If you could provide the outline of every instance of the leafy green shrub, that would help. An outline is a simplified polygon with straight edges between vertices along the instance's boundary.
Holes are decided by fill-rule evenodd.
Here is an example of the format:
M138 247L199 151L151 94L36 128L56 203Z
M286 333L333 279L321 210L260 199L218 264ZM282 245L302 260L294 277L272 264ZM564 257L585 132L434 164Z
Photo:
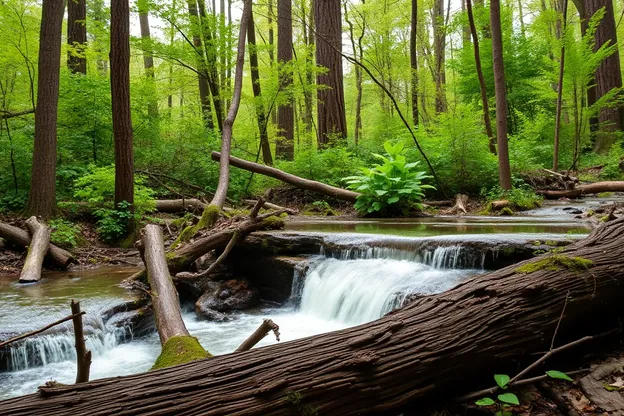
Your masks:
M49 225L51 228L51 242L56 245L65 248L69 248L69 249L77 247L80 243L81 239L81 229L77 224L61 219L50 220Z
M332 185L339 186L343 177L356 173L362 162L356 157L345 147L332 147L319 151L315 148L311 148L298 152L293 162L278 162L277 167L295 175L311 179Z
M25 206L28 196L26 191L21 190L16 193L12 192L1 196L0 199L0 212L12 212L17 211L21 209Z
M511 190L504 190L497 186L493 188L488 192L482 189L482 195L484 195L489 205L492 201L503 200L509 201L509 207L514 210L529 210L537 208L542 205L543 197L537 194L530 188L523 185L517 185Z
M422 209L422 205L418 203L424 198L424 189L436 189L430 185L422 185L422 181L430 177L424 172L415 170L419 162L408 163L404 154L404 144L400 142L394 145L387 141L384 145L386 152L385 156L377 154L373 155L384 163L376 164L371 168L361 168L362 175L351 176L344 178L349 188L361 193L355 204L355 209L361 213L368 214L375 212L385 213L398 210L405 214L412 208Z
M615 143L612 147L608 154L606 163L600 173L600 179L613 180L617 180L622 178L622 171L621 167L622 163L622 159L621 159L624 154L622 147L619 143Z
M113 209L101 208L94 211L94 215L98 218L97 225L97 229L98 233L102 239L107 242L111 242L116 241L126 236L130 225L133 221L138 221L141 217L138 213L133 213L130 209L130 204L124 201L118 204L118 210Z
M90 173L75 180L74 185L75 190L73 195L77 198L100 206L112 210L115 191L115 174L114 165L103 167L89 166ZM154 210L155 206L154 197L155 192L150 188L145 185L145 178L135 174L134 205L135 213L140 215Z

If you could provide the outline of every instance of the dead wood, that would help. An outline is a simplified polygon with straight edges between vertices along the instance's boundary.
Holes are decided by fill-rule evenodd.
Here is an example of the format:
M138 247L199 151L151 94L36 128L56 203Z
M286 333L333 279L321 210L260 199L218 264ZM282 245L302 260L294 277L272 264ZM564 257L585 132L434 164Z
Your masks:
M239 346L234 352L242 352L250 350L254 346L268 335L269 332L273 332L278 343L280 340L279 326L269 319L264 319L263 321L256 331Z
M498 201L493 201L490 203L490 207L492 211L499 211L510 206L510 202L507 200L496 200Z
M16 112L0 111L0 119L8 119L36 113L34 109L27 109L20 111Z
M281 211L283 211L290 215L296 215L300 212L298 210L294 209L287 208L265 201L263 205L264 208L269 209ZM253 207L258 202L255 200L244 200L244 203L248 206Z
M28 253L21 272L19 280L20 283L27 283L38 282L41 278L42 268L43 262L49 248L51 232L50 228L46 225L38 221L36 217L32 216L26 221L26 225L29 230L31 237L31 242L28 248Z
M422 204L434 207L441 207L445 206L452 207L455 201L453 200L441 200L439 201L426 201Z
M584 377L580 381L580 385L584 393L593 404L602 409L608 414L617 415L624 414L624 398L619 390L610 391L605 388L605 384L608 384L606 379L616 373L624 373L624 362L621 360L615 360L610 362L600 365L593 369L591 373Z
M409 406L419 408L434 399L460 393L467 387L488 380L492 374L507 372L519 362L524 363L531 354L547 350L558 323L557 337L563 344L587 334L615 327L624 316L620 301L624 296L624 219L620 218L599 227L586 239L570 245L557 254L558 258L586 259L587 270L556 263L549 254L471 279L444 293L419 298L407 306L370 323L321 335L200 361L156 372L94 381L85 384L47 389L44 397L37 394L11 399L0 403L4 416L44 414L48 416L92 414L95 408L98 415L174 415L192 414L215 415L288 415L304 411L325 415L358 415L391 413ZM569 303L561 320L561 305L568 294L575 301Z
M319 182L303 178L290 174L278 169L230 156L229 161L232 166L274 178L299 188L317 192L329 196L339 199L354 202L360 194L352 191L336 187ZM212 152L212 156L213 160L221 160L221 153L217 152Z
M194 212L201 212L207 205L199 199L192 198L190 199L184 199L162 200L156 200L156 204L155 208L157 212L171 213L175 213L187 211Z
M83 313L81 313L79 302L72 301L71 304L73 327L74 327L75 345L77 360L77 370L76 383L84 383L89 381L91 358L91 351L86 349L82 317Z
M0 237L4 238L6 241L21 247L26 247L30 245L31 241L31 237L29 233L19 228L0 221ZM75 262L75 258L71 253L52 244L49 244L49 248L46 256L57 266L64 268L68 267L70 264Z
M469 200L469 196L462 194L457 194L455 198L455 202L452 208L444 211L445 216L446 215L463 214L467 214L467 208Z
M549 190L537 191L537 194L542 195L547 199L572 198L578 198L584 195L601 193L606 192L624 192L624 181L606 181L604 182L600 182L576 186L574 189L566 190Z

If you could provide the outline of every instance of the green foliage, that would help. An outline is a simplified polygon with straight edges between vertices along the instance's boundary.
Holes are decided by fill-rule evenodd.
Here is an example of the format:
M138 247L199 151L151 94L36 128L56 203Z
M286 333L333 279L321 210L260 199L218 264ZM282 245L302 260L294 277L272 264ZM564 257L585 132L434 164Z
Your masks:
M344 178L349 188L361 193L355 204L355 209L362 214L383 213L399 210L406 214L412 207L422 211L422 205L418 203L424 198L424 189L436 189L430 185L423 185L422 181L430 177L424 172L415 170L420 162L408 163L404 153L404 144L400 142L394 145L387 141L384 145L386 155L374 154L382 163L373 165L373 168L361 168L362 175L352 176Z
M320 151L310 148L300 151L292 162L279 161L276 167L283 169L298 176L322 182L336 186L340 186L342 177L354 174L358 169L361 164L360 160L356 157L346 147L333 147Z
M546 373L550 378L563 380L572 381L574 380L566 374L560 371L554 370L548 370L550 371L546 371Z
M51 242L56 245L65 248L71 249L77 247L83 239L81 233L81 229L78 225L66 220L60 219L50 220L49 225L51 228Z
M92 165L89 168L89 173L75 180L74 185L75 189L74 196L79 199L101 207L112 209L112 204L114 200L115 190L115 171L114 166L96 167ZM145 213L153 211L155 206L154 197L154 191L145 185L145 178L139 175L135 175L134 204L134 210L136 214L141 215Z
M130 204L124 201L118 204L118 209L114 209L102 208L96 209L93 213L97 220L97 229L98 233L102 239L107 242L112 242L117 241L127 235L129 230L132 225L140 220L141 216L130 209Z
M616 143L609 152L607 156L607 160L603 168L600 173L600 178L604 180L621 180L623 176L622 167L624 164L623 158L624 154L621 143Z
M509 384L510 380L509 376L505 374L496 374L495 373L494 378L498 386L503 389L506 388L507 384Z
M497 186L496 186L488 191L482 190L482 194L487 200L488 204L494 201L505 200L509 201L509 208L513 210L529 210L537 208L542 205L543 197L537 194L530 188L524 185L520 185L510 190L504 190ZM486 208L486 213L490 213L491 207Z
M519 398L513 393L507 391L496 396L498 401L496 401L489 397L485 397L476 401L475 404L482 407L496 406L497 410L495 414L498 415L503 415L512 414L505 410L508 405L519 405ZM499 388L504 391L508 389L511 378L505 374L495 374L494 377L496 383Z
M10 192L0 196L0 212L14 212L19 210L25 206L28 197L27 192L23 190L19 190L17 193Z

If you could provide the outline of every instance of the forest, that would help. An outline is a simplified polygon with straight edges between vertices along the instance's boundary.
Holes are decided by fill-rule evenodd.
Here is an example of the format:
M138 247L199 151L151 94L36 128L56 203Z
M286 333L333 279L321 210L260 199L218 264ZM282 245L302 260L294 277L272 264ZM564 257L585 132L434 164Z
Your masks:
M624 3L605 0L185 0L1 0L0 11L0 414L117 414L303 415L394 414L554 415L624 414L620 311L624 214L624 108L621 55L624 44ZM121 347L140 351L122 358Z

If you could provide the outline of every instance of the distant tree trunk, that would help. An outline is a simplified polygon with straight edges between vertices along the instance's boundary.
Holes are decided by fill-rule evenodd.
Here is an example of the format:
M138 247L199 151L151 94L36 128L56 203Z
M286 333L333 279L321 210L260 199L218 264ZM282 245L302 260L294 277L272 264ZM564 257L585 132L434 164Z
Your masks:
M616 46L615 53L603 60L596 71L595 81L596 87L596 99L600 99L613 89L622 87L622 79L616 27L612 0L585 0L584 4L586 16L590 18L600 9L605 8L605 14L597 29L595 37L595 51L607 43ZM617 139L616 131L621 131L624 126L624 108L621 104L602 108L599 114L600 130L597 135L594 150L598 153L607 153Z
M308 13L308 22L305 21L306 17L305 13L303 13L303 32L307 48L305 57L306 63L306 83L304 91L305 108L304 119L305 126L308 133L312 132L314 122L313 117L313 96L312 94L314 82L314 73L313 68L315 64L315 53L314 48L315 44L314 25L314 0L310 0L310 9Z
M445 72L446 28L444 14L444 0L434 0L433 19L434 53L434 59L435 63L434 67L436 88L435 107L438 113L446 112L447 108L445 93L446 76Z
M410 38L410 56L411 78L411 93L412 115L413 122L415 126L419 126L419 108L418 101L419 91L418 68L417 43L418 13L418 0L411 0L411 15Z
M560 134L561 117L563 100L563 86L565 62L565 42L563 41L563 37L567 24L567 11L568 1L564 0L562 13L563 18L562 20L560 33L561 45L560 61L557 92L556 115L555 126L553 160L553 170L558 172L559 166L559 156Z
M471 40L471 31L469 25L463 24L462 25L462 48L466 47L470 44ZM466 12L466 3L462 0L461 3L461 8L462 14Z
M524 21L524 14L522 0L518 0L518 6L519 18L521 34L522 38L526 38L526 31Z
M489 148L490 152L496 155L497 151L496 152L495 138L492 129L489 110L489 106L486 86L481 63L479 41L477 31L474 20L472 5L471 0L466 0L466 5L468 16L470 31L472 36L473 42L476 69L479 81L483 112L483 117L487 135L489 139Z
M222 91L226 89L226 76L227 58L226 47L228 43L227 36L228 36L226 28L226 8L224 0L220 0L219 28L219 38L220 44L218 50L220 59L219 84ZM227 100L225 100L226 104L227 109Z
M35 127L33 159L31 182L26 210L28 216L40 216L45 219L52 217L56 212L56 176L57 124L62 26L64 11L64 0L47 0L43 2L41 23L38 68L37 101L35 116Z
M98 55L97 60L97 65L98 73L102 76L108 76L108 63L104 56L104 52L105 48L104 39L95 32L94 33L94 49ZM104 0L92 0L92 8L93 22L101 29L107 29L107 17L105 13Z
M206 76L212 97L219 130L223 131L223 111L221 95L219 83L219 77L217 59L217 50L216 41L213 36L212 29L207 18L207 15L204 0L198 0L199 10L202 24L201 25L203 32L207 71L206 72Z
M72 73L81 73L86 75L87 71L87 65L85 51L87 44L86 15L86 0L68 0L68 5L67 42L69 47L68 52L68 67Z
M147 1L143 0L138 1L140 27L142 43L144 67L146 76L153 84L155 80L154 63L149 21L149 7ZM151 96L147 98L148 114L150 120L158 119L158 106L155 88L153 88Z
M317 74L317 84L325 86L317 91L318 147L325 147L333 141L343 142L347 135L344 94L343 86L342 49L341 7L340 0L315 0L316 44L316 59L317 65L327 68L327 72Z
M274 31L273 22L274 18L273 3L274 0L268 0L267 5L268 9L267 14L267 19L269 28L268 29L268 42L269 46L268 50L270 63L271 67L273 66L274 62Z
M502 189L508 190L512 188L510 167L508 151L507 124L507 111L506 90L503 55L503 47L501 27L500 4L500 0L491 0L490 7L490 21L492 40L493 62L496 100L496 112L499 172L499 184Z
M190 23L191 22L193 41L197 65L199 93L203 119L207 128L214 129L214 124L211 106L211 101L210 90L208 80L208 72L201 35L200 26L201 22L197 6L196 0L187 0Z
M110 35L111 41L110 51L112 119L115 150L115 207L119 208L119 203L126 202L130 204L129 209L133 210L134 197L133 137L130 106L130 53L129 32L130 26L129 0L111 0L111 31Z
M250 10L247 32L247 36L249 47L249 55L251 79L252 83L252 88L255 100L255 105L258 128L259 130L260 142L264 163L272 167L273 162L270 145L267 133L267 121L261 90L255 34L255 27L253 15L253 11Z
M293 55L292 22L292 7L291 0L277 0L278 42L278 47L277 56L279 68L279 81L280 89L287 99L278 106L278 135L276 143L276 158L289 160L293 160L294 156L294 122L293 103L291 99L292 73L292 69L289 64L291 63Z
M362 70L359 65L354 65L356 88L357 92L355 114L354 142L357 146L360 138L362 126L361 111L362 95L363 91L362 86L363 79ZM365 30L365 22L362 14L362 29L360 37L359 35L357 46L356 43L353 22L349 19L348 12L347 1L344 5L345 20L349 27L350 38L353 51L353 55L356 60L361 61L362 55L362 40Z

